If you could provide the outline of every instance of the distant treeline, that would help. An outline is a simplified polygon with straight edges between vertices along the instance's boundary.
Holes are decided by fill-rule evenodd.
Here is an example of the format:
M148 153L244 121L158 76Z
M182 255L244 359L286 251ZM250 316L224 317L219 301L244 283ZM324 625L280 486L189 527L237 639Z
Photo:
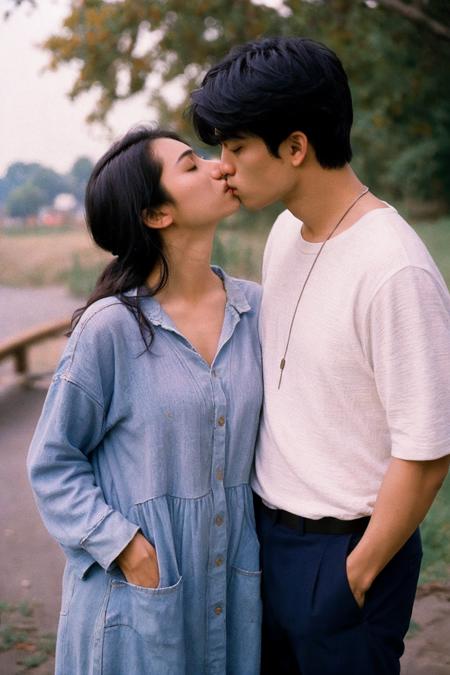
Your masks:
M68 173L61 174L52 169L38 163L31 163L17 162L10 165L4 177L0 179L0 206L9 216L22 218L36 214L42 207L50 206L57 195L63 193L72 193L80 204L83 200L86 183L93 166L92 161L86 157L81 157L76 160Z

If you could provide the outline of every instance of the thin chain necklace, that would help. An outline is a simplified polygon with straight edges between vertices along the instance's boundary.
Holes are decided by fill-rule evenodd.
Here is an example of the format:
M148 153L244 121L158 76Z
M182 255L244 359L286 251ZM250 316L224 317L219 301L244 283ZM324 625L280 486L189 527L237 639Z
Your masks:
M280 366L280 374L278 386L278 390L280 389L284 370L286 363L286 358L291 338L294 323L299 305L308 281L319 257L325 245L335 232L345 217L362 197L369 192L369 188L364 185L364 190L358 195L346 210L323 242L313 261L299 294L297 301L291 320L283 358L281 359Z

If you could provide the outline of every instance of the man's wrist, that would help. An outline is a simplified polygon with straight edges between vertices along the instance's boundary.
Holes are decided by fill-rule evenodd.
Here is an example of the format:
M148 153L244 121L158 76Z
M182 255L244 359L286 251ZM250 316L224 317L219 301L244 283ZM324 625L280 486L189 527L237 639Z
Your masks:
M356 547L349 555L347 559L347 572L349 583L353 590L357 590L360 592L365 593L368 591L379 572L379 570L374 563L373 557L368 556Z

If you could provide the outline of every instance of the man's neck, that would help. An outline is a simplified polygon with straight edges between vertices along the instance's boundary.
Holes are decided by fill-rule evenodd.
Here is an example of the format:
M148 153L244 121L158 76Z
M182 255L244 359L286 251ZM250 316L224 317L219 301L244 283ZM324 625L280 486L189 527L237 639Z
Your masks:
M310 242L322 242L327 238L347 210L364 191L365 187L349 166L338 169L324 169L319 166L312 168L303 179L301 185L285 199L285 205L293 214L303 222L302 233L303 238ZM385 205L373 195L367 193L357 201L345 216L333 236L352 226L363 215L373 209Z

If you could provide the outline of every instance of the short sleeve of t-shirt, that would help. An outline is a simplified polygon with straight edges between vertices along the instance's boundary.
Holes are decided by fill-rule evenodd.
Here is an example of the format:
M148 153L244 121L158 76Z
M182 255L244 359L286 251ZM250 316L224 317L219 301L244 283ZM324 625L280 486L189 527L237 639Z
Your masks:
M441 281L430 271L418 267L408 266L399 271L382 284L372 300L368 314L368 354L374 373L378 394L385 409L392 442L391 456L408 460L431 460L450 454L450 305L449 296Z

